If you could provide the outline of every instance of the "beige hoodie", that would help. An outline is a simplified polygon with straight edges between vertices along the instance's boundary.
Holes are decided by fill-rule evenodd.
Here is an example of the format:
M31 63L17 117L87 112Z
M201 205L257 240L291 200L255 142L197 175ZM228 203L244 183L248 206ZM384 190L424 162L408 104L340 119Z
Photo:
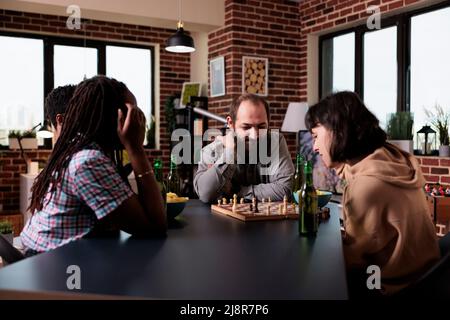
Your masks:
M387 143L354 165L344 165L339 171L340 176L345 179L347 184L344 191L343 200L343 208L344 224L346 233L344 237L344 251L347 267L365 270L370 265L379 265L381 272L381 282L383 293L390 294L406 286L423 274L429 267L439 259L440 255L435 229L430 216L423 188L425 182L420 168L416 159L411 155L402 151L393 145Z

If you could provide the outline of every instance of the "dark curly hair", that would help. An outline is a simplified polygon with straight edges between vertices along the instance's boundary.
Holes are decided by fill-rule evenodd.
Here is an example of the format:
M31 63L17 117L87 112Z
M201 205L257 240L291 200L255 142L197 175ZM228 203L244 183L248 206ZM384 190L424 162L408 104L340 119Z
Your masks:
M55 128L57 124L56 121L56 114L65 114L70 100L72 98L75 91L76 87L75 85L67 85L65 86L61 86L54 89L48 94L45 100L45 109L47 118Z
M331 144L330 151L331 160L335 162L342 162L359 157L368 155L385 144L387 137L385 132L379 125L379 121L373 113L371 113L356 93L348 91L344 91L329 95L316 104L310 107L306 115L305 120L306 127L310 130L320 124L322 125L333 133L333 140Z

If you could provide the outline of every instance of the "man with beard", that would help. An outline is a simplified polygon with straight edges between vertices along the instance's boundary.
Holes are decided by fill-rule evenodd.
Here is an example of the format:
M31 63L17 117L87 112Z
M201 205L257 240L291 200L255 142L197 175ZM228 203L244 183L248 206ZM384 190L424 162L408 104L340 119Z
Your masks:
M259 200L269 198L273 201L282 201L285 195L290 199L292 191L292 177L294 173L294 167L284 137L277 132L268 130L269 120L269 107L267 102L259 96L251 94L244 94L233 101L227 120L229 129L226 135L217 137L215 141L202 149L201 159L198 165L198 170L194 178L194 188L201 201L209 203L223 197L229 198L234 194L241 198L251 200L254 196Z

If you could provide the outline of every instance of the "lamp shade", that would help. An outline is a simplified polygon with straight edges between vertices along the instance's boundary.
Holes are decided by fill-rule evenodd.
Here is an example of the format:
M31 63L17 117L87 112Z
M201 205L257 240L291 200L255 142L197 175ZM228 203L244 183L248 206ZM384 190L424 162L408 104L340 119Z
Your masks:
M42 128L36 133L37 137L44 138L51 138L53 137L53 133L49 131L44 127L40 127Z
M167 40L166 48L166 51L177 53L187 53L194 52L195 50L194 42L192 37L191 37L185 33L183 27L179 25L176 32L176 33Z
M282 132L296 132L304 130L307 130L305 123L305 117L308 110L308 104L305 102L290 102L287 111L285 115L281 129Z

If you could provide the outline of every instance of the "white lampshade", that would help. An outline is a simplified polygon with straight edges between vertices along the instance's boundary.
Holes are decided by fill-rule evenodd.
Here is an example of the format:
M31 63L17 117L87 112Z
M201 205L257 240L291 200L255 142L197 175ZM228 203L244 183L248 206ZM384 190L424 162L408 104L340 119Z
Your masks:
M307 130L305 123L305 117L308 110L308 104L305 102L290 102L285 116L283 122L281 129L282 132L296 132L304 130Z

